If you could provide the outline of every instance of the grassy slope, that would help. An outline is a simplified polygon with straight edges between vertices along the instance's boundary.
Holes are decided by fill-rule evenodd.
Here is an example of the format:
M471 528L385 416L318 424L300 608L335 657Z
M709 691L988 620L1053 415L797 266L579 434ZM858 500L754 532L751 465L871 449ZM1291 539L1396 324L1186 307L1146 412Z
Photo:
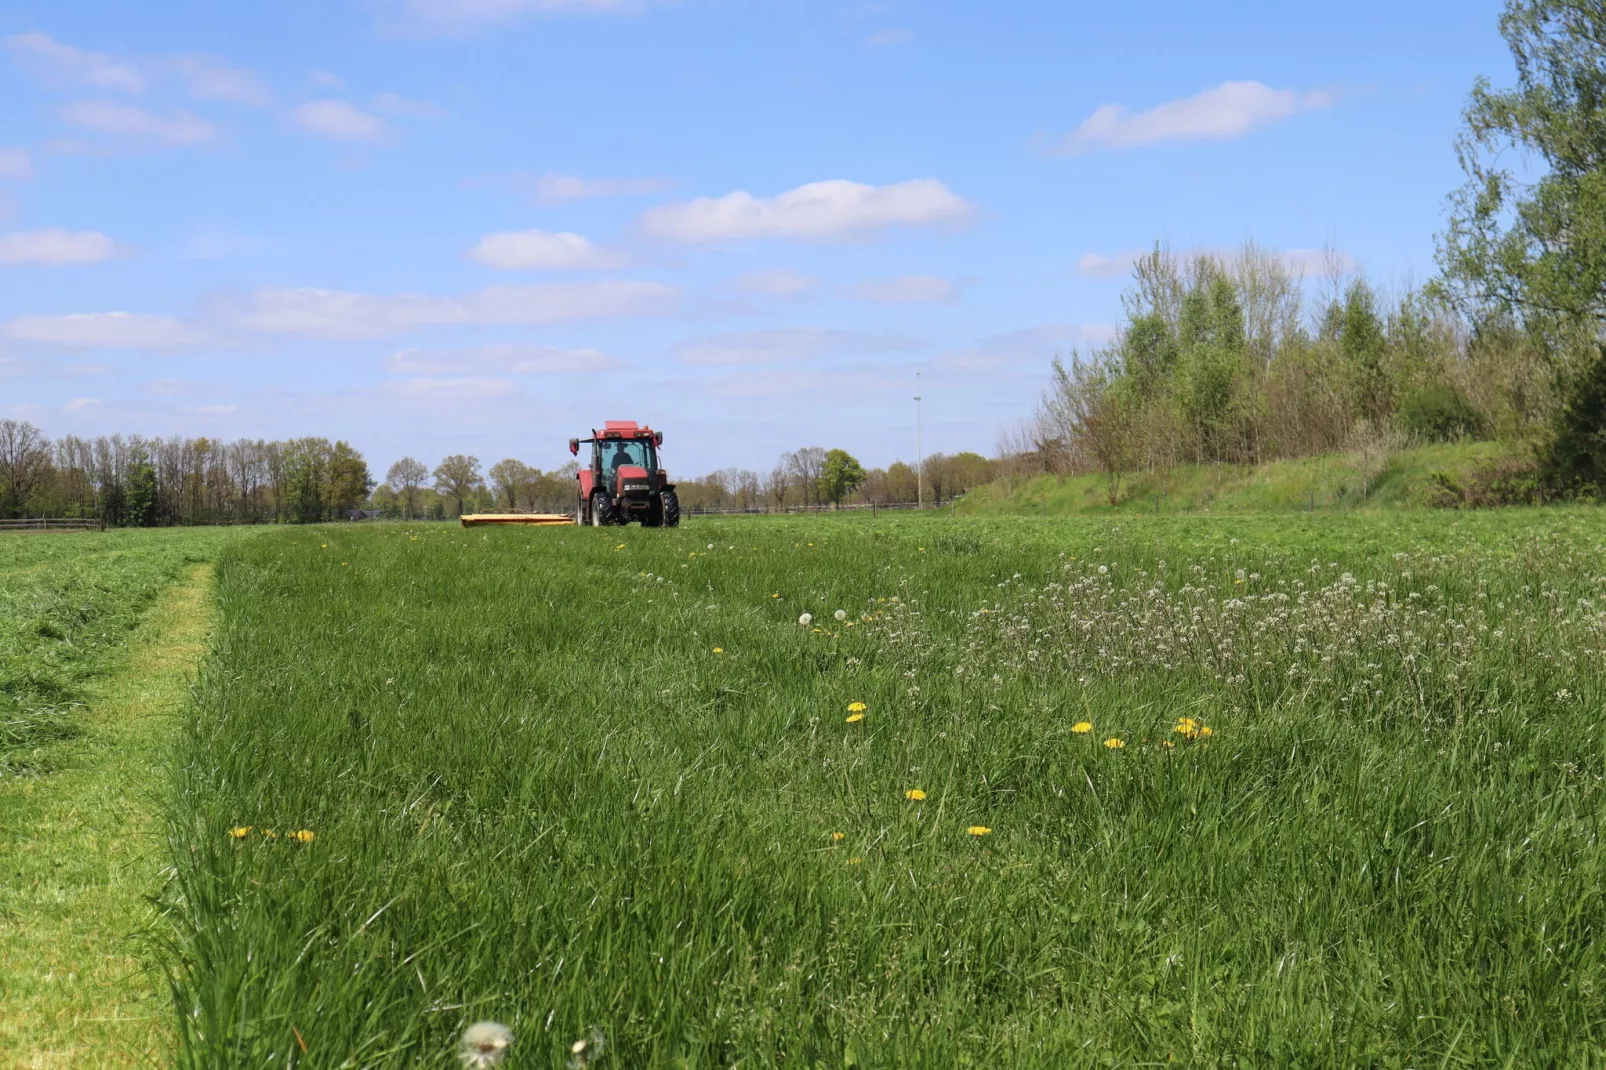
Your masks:
M519 1035L510 1066L562 1065L569 1042L599 1028L620 1065L1079 1065L1103 1059L1303 1065L1586 1065L1606 1054L1603 862L1606 553L1595 513L1537 512L966 522L940 518L713 521L668 531L338 529L282 533L238 547L220 565L221 622L192 713L172 829L185 1065L439 1064L465 1021L497 1017ZM1215 729L1202 747L1169 730L1182 715ZM861 725L843 722L851 701L869 703Z
M1109 506L1106 481L1103 476L1039 477L1011 486L998 482L972 490L956 508L963 515L1039 513L1138 513L1159 512L1241 512L1309 510L1313 499L1318 510L1335 508L1421 506L1429 504L1430 478L1436 471L1462 475L1479 464L1508 454L1509 448L1493 442L1427 446L1396 452L1364 498L1361 493L1362 477L1355 457L1340 454L1273 462L1257 467L1181 466L1164 477L1145 473L1124 480L1119 505Z

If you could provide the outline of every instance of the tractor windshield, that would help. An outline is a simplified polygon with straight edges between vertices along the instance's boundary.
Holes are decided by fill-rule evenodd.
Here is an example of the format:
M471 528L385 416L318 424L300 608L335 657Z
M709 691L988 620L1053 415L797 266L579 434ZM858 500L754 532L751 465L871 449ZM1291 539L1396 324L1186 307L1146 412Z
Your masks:
M632 465L652 470L653 466L653 452L651 443L643 440L619 440L599 443L603 469L610 472L624 465Z

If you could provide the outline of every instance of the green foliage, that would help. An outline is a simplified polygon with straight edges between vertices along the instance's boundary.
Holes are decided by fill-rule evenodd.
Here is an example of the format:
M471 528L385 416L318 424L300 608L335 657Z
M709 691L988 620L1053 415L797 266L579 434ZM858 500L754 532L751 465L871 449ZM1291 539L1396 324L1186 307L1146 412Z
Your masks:
M1606 350L1602 350L1583 372L1558 418L1556 434L1546 453L1545 462L1546 481L1552 489L1561 494L1592 497L1606 496Z
M124 513L128 525L136 527L152 527L158 523L158 490L155 469L148 463L142 460L136 463L130 476L126 507Z
M1484 432L1483 417L1470 405L1463 393L1452 385L1440 382L1429 384L1407 395L1399 405L1398 418L1402 430L1419 441L1444 442L1481 437Z
M865 481L866 473L859 461L844 450L832 449L827 452L818 481L819 494L822 499L838 505Z
M1593 514L1554 512L966 522L936 517L705 521L678 532L360 528L274 532L238 545L220 565L215 653L202 671L168 796L177 1066L444 1066L464 1024L494 1017L515 1032L510 1065L562 1065L571 1041L600 1029L618 1066L841 1066L1037 1066L1185 1064L1279 1066L1589 1065L1606 1042L1596 994L1606 989L1605 884L1597 718L1606 686L1595 603L1606 567ZM1213 729L1208 739L1173 731L1184 716Z

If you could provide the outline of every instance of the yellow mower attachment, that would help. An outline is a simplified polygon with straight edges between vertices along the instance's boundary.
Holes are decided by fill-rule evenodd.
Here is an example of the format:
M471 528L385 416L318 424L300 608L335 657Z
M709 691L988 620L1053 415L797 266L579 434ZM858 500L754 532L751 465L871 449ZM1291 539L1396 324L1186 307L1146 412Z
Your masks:
M467 514L460 517L462 527L497 525L572 525L575 521L571 514Z

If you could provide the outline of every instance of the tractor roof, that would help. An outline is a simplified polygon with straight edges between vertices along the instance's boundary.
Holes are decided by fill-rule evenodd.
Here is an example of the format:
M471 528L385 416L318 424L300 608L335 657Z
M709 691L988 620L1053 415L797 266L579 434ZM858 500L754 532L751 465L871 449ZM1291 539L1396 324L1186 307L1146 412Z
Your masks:
M593 430L593 436L597 439L628 439L651 438L655 435L650 427L640 426L634 421L620 421L608 420L602 430Z

